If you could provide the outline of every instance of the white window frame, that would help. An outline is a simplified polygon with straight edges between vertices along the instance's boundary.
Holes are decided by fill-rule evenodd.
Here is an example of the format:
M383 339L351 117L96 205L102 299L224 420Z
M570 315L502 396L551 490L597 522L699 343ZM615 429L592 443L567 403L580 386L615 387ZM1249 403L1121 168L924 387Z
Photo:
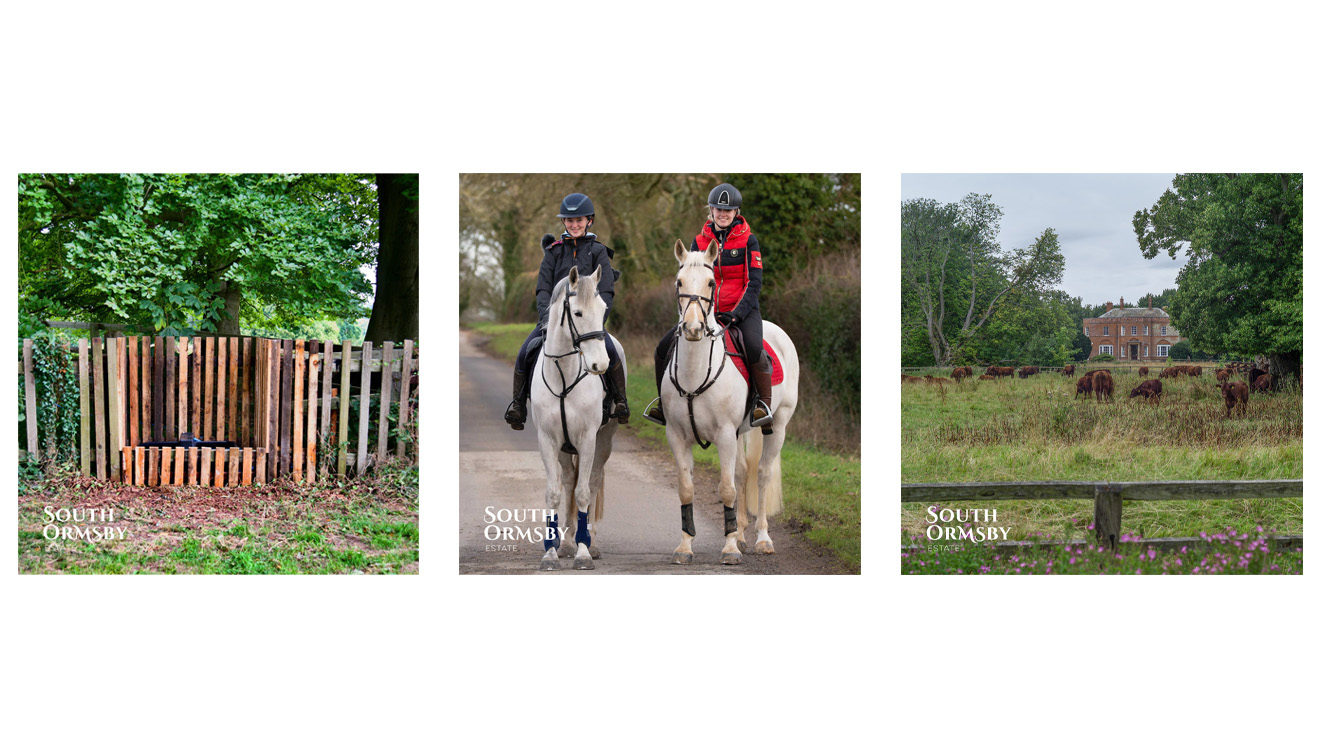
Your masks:
M1112 356L1113 350L1112 345L1099 345L1099 354L1102 355L1107 354Z
M1162 325L1161 330L1161 336L1165 336L1168 334L1167 331L1167 327Z
M1126 345L1120 345L1119 347L1120 359L1126 358Z
M1169 354L1170 345L1163 345L1157 344L1157 357L1167 358Z
M1084 335L1088 336L1088 338L1090 334L1089 331L1089 326L1084 326Z
M1146 325L1144 334L1149 336L1150 332L1150 328L1149 325Z
M1143 356L1148 357L1149 357L1149 346L1148 344L1144 346L1144 351Z
M1104 326L1103 327L1103 336L1108 336L1109 334L1109 329L1107 325L1106 325Z

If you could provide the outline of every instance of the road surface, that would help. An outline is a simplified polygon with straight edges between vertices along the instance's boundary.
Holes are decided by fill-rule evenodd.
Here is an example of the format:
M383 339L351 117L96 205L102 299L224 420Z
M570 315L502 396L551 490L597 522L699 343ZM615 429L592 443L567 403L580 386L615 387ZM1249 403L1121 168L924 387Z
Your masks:
M605 474L605 514L592 539L601 553L592 571L573 571L571 558L561 558L561 571L538 572L543 543L487 539L487 533L506 527L529 530L542 524L539 517L532 521L488 521L493 513L544 509L545 475L532 420L522 432L511 430L501 418L510 396L512 373L510 364L484 354L472 332L460 332L460 573L483 574L822 574L845 573L837 561L785 527L777 518L770 519L770 532L777 551L772 556L745 552L741 566L720 565L719 552L723 544L722 510L717 497L718 473L698 465L696 479L694 562L688 566L671 565L670 558L679 540L680 518L676 470L671 453L645 444L620 429ZM635 421L645 403L631 403ZM643 428L661 428L645 422Z

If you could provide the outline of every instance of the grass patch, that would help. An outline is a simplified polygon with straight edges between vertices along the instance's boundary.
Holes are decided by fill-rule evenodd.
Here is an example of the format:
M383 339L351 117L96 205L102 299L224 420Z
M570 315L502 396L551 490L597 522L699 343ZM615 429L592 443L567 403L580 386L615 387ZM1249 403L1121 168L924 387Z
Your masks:
M1223 402L1213 376L1163 380L1164 397L1158 406L1127 395L1143 379L1133 371L1116 368L1114 404L1074 398L1075 380L1047 373L1027 379L975 380L941 386L922 383L902 383L901 422L902 482L1090 481L1300 479L1302 475L1302 394L1294 388L1251 397L1244 417L1225 418ZM1300 498L1221 501L1124 502L1123 527L1147 537L1188 536L1225 527L1263 527L1280 534L1302 533L1302 504ZM1009 502L994 502L1000 526L1013 526L1012 540L1034 534L1069 540L1090 521L1093 508L1090 501ZM903 504L902 523L904 536L925 529L925 505Z
M785 520L800 529L810 542L831 552L851 571L858 572L861 564L860 520L860 457L851 455L839 455L796 441L791 423L782 458ZM667 454L669 450L664 429L641 418L641 413L657 395L654 379L653 353L657 340L619 338L628 356L628 399L633 418L621 428ZM488 339L487 345L494 354L511 361L532 328L532 324L509 324L477 323L470 328ZM718 470L718 456L713 448L708 450L694 449L695 463Z

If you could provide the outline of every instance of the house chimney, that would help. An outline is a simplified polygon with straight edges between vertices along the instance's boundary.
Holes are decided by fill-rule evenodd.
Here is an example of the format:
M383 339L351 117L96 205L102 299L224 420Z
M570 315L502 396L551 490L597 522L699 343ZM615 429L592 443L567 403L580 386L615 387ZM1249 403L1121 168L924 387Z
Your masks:
M1148 309L1153 309L1153 295L1148 294Z
M1106 312L1112 310L1113 306L1112 302L1107 301L1106 304Z
M1121 310L1125 307L1125 303L1123 297L1120 297L1120 302L1119 306Z

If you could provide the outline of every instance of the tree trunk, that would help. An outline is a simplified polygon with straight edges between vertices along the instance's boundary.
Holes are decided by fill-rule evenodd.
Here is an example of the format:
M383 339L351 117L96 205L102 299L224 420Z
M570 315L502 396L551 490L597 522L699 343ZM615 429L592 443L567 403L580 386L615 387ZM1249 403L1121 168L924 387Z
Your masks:
M417 339L419 322L419 218L418 214L419 184L417 175L377 174L379 209L379 247L374 305L364 340L375 343Z
M240 312L242 296L242 287L230 281L222 281L221 293L224 299L224 316L219 322L217 334L224 336L240 336Z

